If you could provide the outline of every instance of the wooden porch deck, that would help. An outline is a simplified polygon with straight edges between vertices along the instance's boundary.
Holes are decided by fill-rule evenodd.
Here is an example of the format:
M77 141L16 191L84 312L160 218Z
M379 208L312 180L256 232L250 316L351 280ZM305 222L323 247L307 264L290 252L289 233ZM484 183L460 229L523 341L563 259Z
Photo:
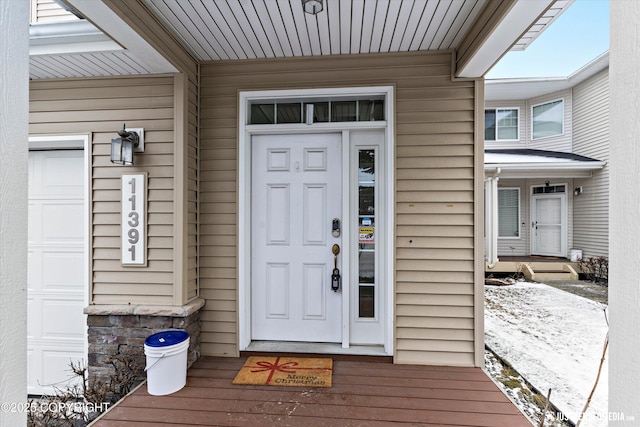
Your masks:
M349 360L334 360L333 388L319 388L233 385L232 380L247 358L223 358L203 357L188 370L187 385L181 390L168 396L150 396L144 384L90 426L96 427L207 426L302 426L306 427L325 426L364 426L369 427L399 425L426 426L467 426L528 427L532 425L507 398L480 368L471 368L395 365L389 363Z

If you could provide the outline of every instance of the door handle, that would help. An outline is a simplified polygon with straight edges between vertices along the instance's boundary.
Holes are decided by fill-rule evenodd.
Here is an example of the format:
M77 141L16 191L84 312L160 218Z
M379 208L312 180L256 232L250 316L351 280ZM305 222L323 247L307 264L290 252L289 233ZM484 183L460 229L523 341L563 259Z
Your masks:
M337 257L340 252L340 247L337 243L332 246L332 252L334 255L334 268L332 272L331 279L331 287L332 291L336 292L340 289L341 285L341 277L340 272L337 266L338 264L338 257Z

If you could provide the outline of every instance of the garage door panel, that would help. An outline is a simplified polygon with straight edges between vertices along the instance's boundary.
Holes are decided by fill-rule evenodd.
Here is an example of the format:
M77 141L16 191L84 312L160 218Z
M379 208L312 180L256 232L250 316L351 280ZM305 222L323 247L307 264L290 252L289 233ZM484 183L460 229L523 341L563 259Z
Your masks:
M29 268L28 269L27 278L28 288L29 292L37 291L41 288L42 268L42 255L41 251L30 248L27 255L28 264Z
M47 271L46 275L42 277L41 281L43 285L41 289L44 291L51 291L58 290L63 292L76 291L82 288L84 280L84 272L83 268L84 260L84 254L81 252L49 252L47 251L42 253L42 271Z
M35 384L37 384L35 373L39 370L35 368L37 364L41 364L41 362L37 361L37 354L35 350L30 346L27 349L27 390L28 394L34 394L39 392L39 390L36 390Z
M79 383L78 378L73 376L70 370L70 362L78 363L84 359L84 351L81 347L73 351L72 349L64 351L46 350L42 350L42 364L44 368L44 375L42 378L42 385L46 387L56 386L59 388L69 383L69 385ZM68 380L76 380L71 382Z
M27 316L28 320L27 325L27 336L28 340L32 340L42 335L42 322L40 314L42 312L41 308L40 299L37 300L30 296L27 299Z
M42 203L42 239L44 243L66 243L71 242L78 243L82 243L83 239L84 229L83 225L84 206L81 200L76 202L70 202Z
M81 151L75 152L66 151L68 152L48 152L42 163L42 174L43 184L42 189L45 194L52 195L71 195L82 194L83 188L83 171L84 165L83 161L77 161L83 159L83 154Z
M28 392L32 394L53 393L53 385L65 386L59 383L70 376L69 367L70 360L81 360L86 358L86 317L83 312L86 302L87 283L85 259L84 155L82 151L32 151L29 155L29 247L27 347L28 375Z
M77 337L84 334L86 327L86 322L78 322L78 313L82 313L84 306L83 298L81 296L72 301L71 297L63 299L58 299L42 298L42 314L45 319L56 319L55 322L44 322L41 339L58 341L61 340L77 340Z

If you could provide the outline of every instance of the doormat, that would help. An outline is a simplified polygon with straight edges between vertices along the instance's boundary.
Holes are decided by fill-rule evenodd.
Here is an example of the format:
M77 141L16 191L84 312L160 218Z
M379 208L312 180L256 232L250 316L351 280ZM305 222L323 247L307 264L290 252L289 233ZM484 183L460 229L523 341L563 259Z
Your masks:
M332 359L326 358L269 357L250 356L234 379L233 384L269 385L276 386L321 387L327 388L332 386Z

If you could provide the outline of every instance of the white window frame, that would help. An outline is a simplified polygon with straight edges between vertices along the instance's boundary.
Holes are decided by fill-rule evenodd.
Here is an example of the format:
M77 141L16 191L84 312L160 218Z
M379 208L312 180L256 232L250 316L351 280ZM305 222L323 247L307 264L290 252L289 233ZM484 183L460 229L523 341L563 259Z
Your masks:
M496 138L491 140L487 140L485 134L484 136L486 142L516 142L520 141L520 130L521 116L519 107L488 107L490 108L485 107L484 112L485 115L487 110L494 110L496 117L496 122L495 126L496 126L495 132L496 134ZM504 111L506 110L516 110L518 115L517 131L517 138L513 139L502 139L498 138L498 119L497 117L498 111Z
M498 239L503 240L518 240L522 238L522 234L520 228L522 203L521 202L521 189L518 187L499 187L498 191L497 210L496 215L498 215ZM517 190L518 195L517 196L518 203L517 210L517 228L518 236L500 236L500 218L499 214L500 204L499 200L500 198L500 190Z
M530 129L531 135L531 140L540 140L548 138L555 138L563 136L565 132L565 98L559 98L551 100L531 105L531 121ZM562 103L562 110L561 131L559 134L540 137L534 137L534 108L544 105L554 103L559 101Z

